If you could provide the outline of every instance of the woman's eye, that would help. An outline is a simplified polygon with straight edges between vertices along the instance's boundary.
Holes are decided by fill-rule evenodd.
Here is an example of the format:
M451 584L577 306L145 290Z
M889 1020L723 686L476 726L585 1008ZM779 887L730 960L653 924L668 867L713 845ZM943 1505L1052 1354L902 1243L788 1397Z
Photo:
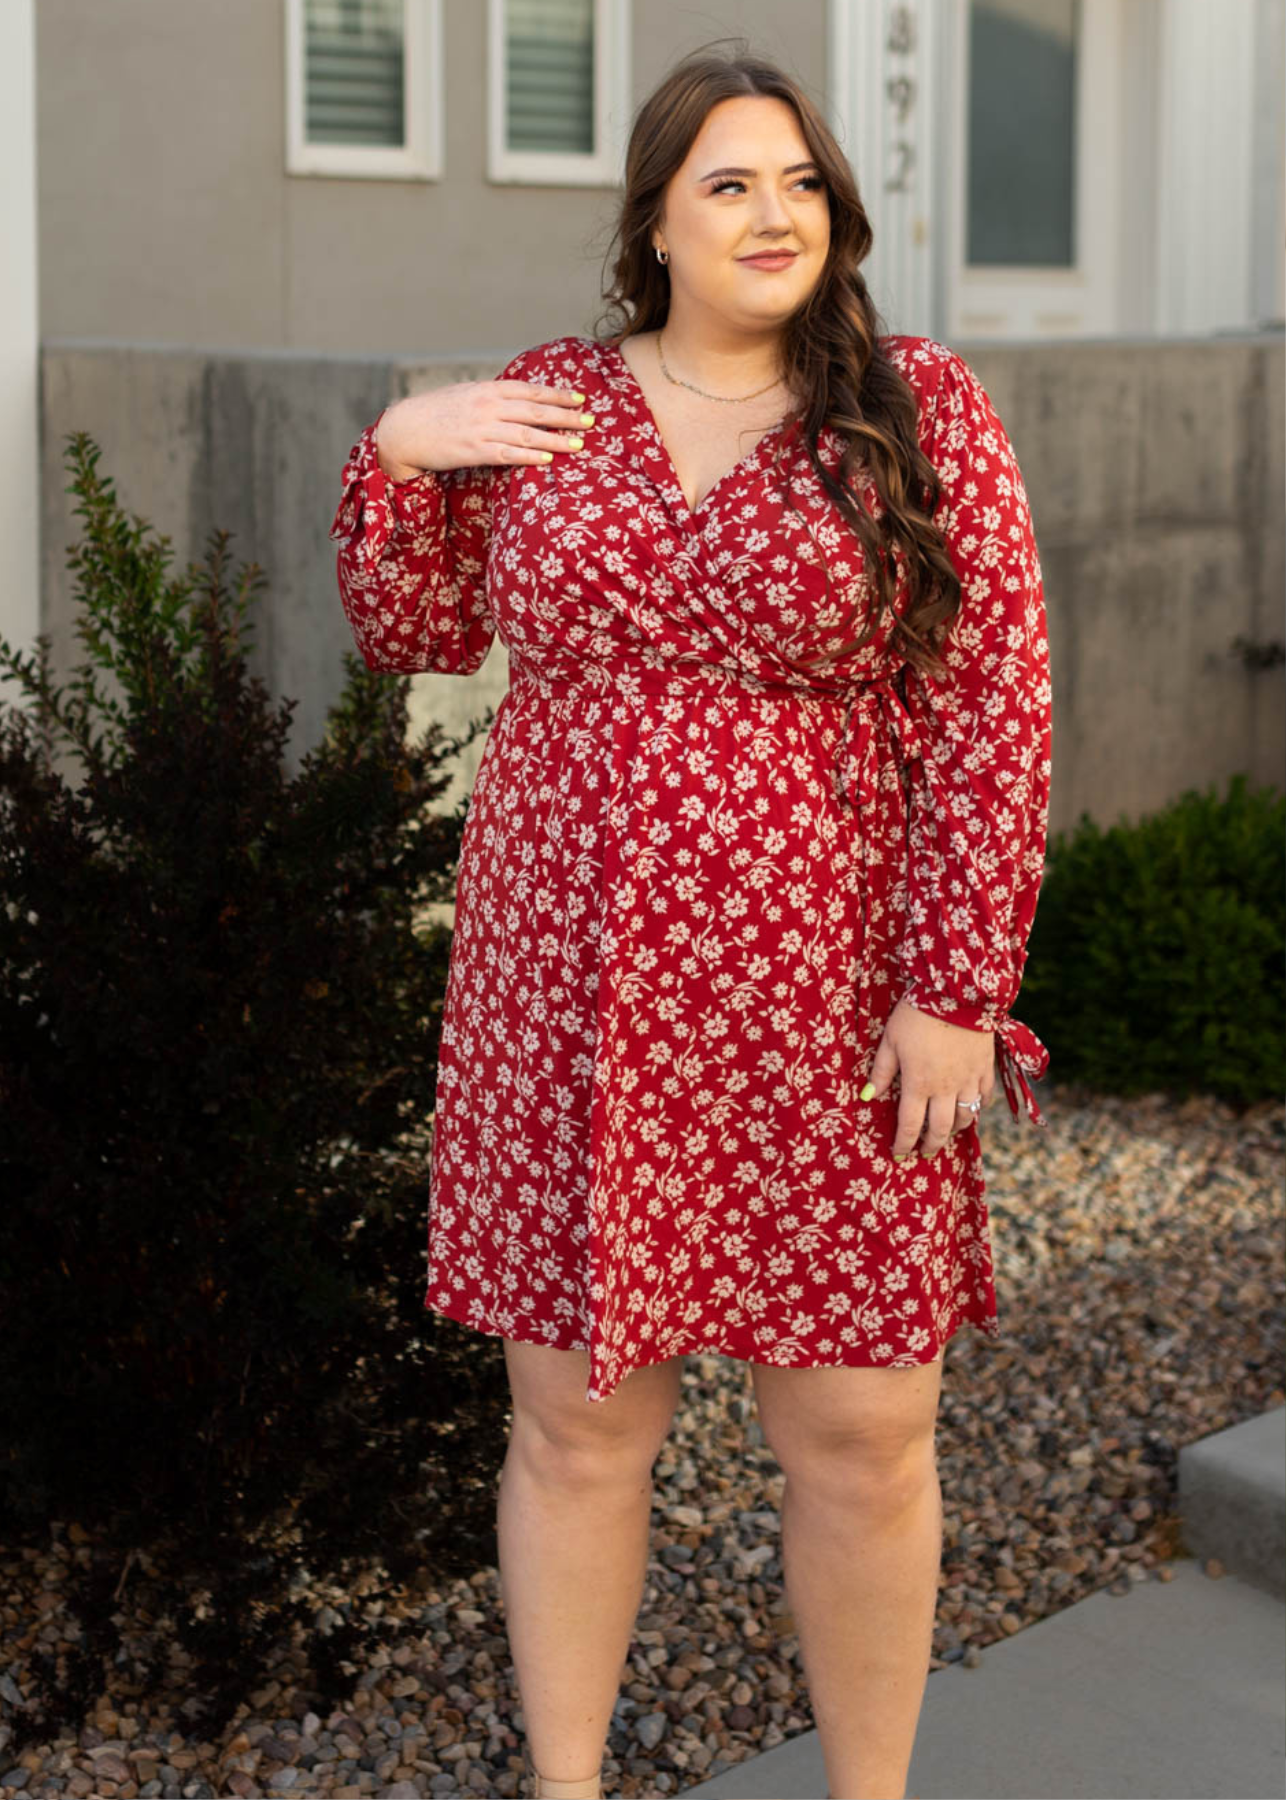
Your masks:
M712 185L711 193L721 193L735 187L744 187L744 183L737 178L729 178ZM807 176L802 178L795 185L804 187L808 189L819 189L823 184L821 178L816 176Z

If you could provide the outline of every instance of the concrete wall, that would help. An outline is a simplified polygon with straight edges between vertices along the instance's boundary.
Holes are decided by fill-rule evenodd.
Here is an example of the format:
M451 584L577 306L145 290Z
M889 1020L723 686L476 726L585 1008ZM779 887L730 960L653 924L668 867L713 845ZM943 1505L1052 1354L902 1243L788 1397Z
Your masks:
M977 370L1011 436L1027 483L1044 573L1055 693L1052 831L1072 825L1084 809L1104 824L1156 808L1189 785L1221 784L1234 770L1281 785L1286 764L1286 684L1281 666L1252 669L1234 643L1283 640L1284 343L1277 335L1242 339L957 346ZM256 620L256 666L274 693L296 696L292 755L316 741L342 681L341 652L353 643L339 603L329 526L338 501L341 464L360 430L390 398L448 381L492 377L521 345L445 363L46 344L43 355L42 539L44 548L42 629L52 633L58 670L80 660L64 557L79 528L62 456L67 433L83 428L100 446L120 503L172 537L178 567L201 555L212 527L233 529L232 559L258 561L270 577ZM424 675L413 680L413 724L435 716L451 734L503 697L508 659L499 640L475 677ZM484 739L461 756L446 805L471 786Z
M1052 830L1072 825L1083 809L1104 824L1154 809L1190 785L1204 786L1243 769L1257 781L1286 785L1286 680L1282 667L1251 668L1235 641L1282 646L1286 566L1283 345L1279 334L1184 341L1117 339L1015 347L958 345L977 370L1015 446L1029 494L1044 575L1055 698Z
M438 354L589 330L598 307L618 193L614 187L494 184L486 178L485 0L443 0L444 170L439 181L295 176L285 173L286 82L282 0L41 0L36 8L41 336L244 349L304 348L321 353ZM826 0L633 1L629 55L631 111L677 57L721 35L742 34L809 84L813 99L825 105Z

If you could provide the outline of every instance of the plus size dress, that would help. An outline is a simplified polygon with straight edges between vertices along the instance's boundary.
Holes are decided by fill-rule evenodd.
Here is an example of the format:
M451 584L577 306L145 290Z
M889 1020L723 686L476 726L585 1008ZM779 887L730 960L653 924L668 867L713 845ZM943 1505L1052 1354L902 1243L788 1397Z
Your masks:
M859 1100L883 1029L900 996L935 1018L994 1034L998 1070L1012 1113L1045 1124L1027 1080L1045 1074L1049 1051L1013 1014L1043 870L1051 765L1051 701L1042 577L1026 493L1010 442L978 378L958 354L929 337L890 336L881 345L917 394L920 441L944 484L938 513L963 590L941 681L922 676L892 647L889 617L862 650L808 673L796 666L853 638L852 607L869 591L860 545L808 462L798 420L776 425L690 509L641 388L616 346L567 335L519 353L498 375L585 392L587 446L544 465L489 465L388 481L375 458L375 419L351 449L332 530L342 606L367 666L395 672L476 672L499 635L511 677L486 741L464 824L433 1123L426 1306L480 1331L589 1353L587 1401L604 1401L634 1368L701 1350L781 1366L912 1366L932 1361L961 1324L999 1333L979 1129L959 1131L934 1157L892 1161L900 1082L878 1101ZM826 427L818 454L833 473L843 440ZM873 482L859 489L874 517L883 509Z

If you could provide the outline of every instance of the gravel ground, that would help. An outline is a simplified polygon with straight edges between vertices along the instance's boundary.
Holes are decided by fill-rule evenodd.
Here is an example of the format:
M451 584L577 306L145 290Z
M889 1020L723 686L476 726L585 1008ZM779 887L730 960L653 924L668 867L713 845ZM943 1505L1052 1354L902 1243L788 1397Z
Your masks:
M1104 1586L1125 1599L1136 1582L1168 1578L1182 1544L1174 1514L1179 1447L1283 1401L1283 1107L1267 1102L1240 1116L1214 1100L1106 1099L1065 1088L1040 1100L1050 1125L1044 1138L997 1106L984 1122L1002 1340L990 1346L966 1327L948 1345L937 1439L946 1520L934 1661L978 1662L988 1645ZM59 1533L47 1553L0 1556L0 1793L95 1796L522 1794L522 1720L492 1567L450 1586L392 1590L378 1567L344 1591L318 1587L317 1606L401 1622L404 1640L358 1669L343 1709L317 1716L303 1643L290 1643L217 1744L184 1736L181 1668L172 1692L141 1697L111 1683L78 1735L18 1753L14 1728L33 1648L55 1652L74 1627L59 1600L68 1547ZM681 1410L655 1471L652 1559L603 1769L607 1795L675 1794L808 1728L813 1720L782 1585L777 1510L783 1479L754 1418L748 1364L697 1355L687 1361Z

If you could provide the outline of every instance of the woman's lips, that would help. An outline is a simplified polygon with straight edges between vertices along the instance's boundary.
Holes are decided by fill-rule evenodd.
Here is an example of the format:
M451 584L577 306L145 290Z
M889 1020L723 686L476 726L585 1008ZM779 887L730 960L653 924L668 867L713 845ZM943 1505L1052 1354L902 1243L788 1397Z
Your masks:
M773 270L786 267L795 260L796 253L776 253L778 254L749 257L738 259L747 266Z

